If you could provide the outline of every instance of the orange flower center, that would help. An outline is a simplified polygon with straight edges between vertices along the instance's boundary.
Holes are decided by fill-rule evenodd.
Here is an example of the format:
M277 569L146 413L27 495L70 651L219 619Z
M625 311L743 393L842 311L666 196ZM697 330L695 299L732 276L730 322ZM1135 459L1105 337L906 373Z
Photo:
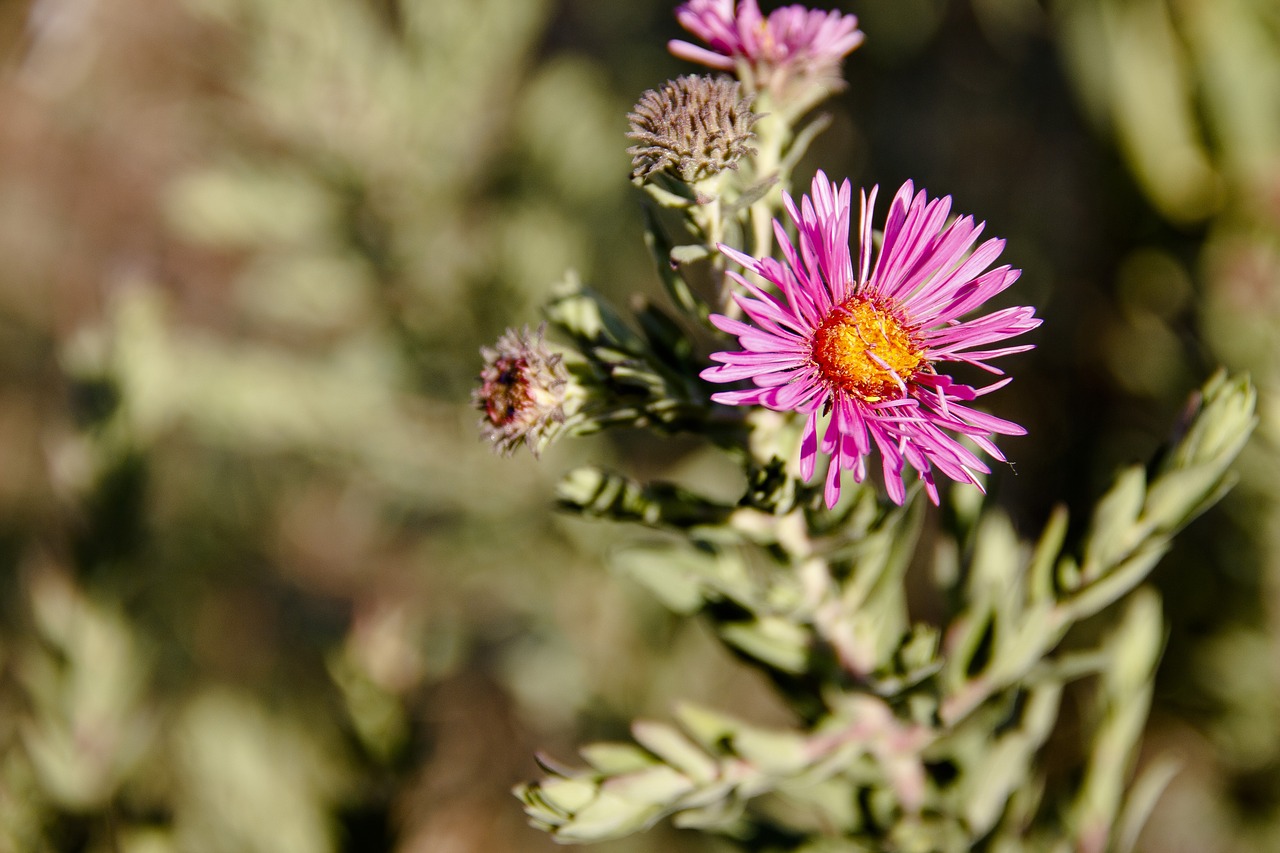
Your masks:
M867 402L873 402L900 395L903 386L925 361L921 349L893 310L859 296L854 296L833 310L813 335L812 358L832 385Z

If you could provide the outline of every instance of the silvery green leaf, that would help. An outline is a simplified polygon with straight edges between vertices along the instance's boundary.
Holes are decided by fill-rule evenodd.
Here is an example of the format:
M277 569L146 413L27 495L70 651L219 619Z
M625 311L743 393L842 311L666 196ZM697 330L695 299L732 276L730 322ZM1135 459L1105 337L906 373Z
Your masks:
M575 768L566 765L553 758L549 754L539 751L534 757L537 764L543 771L554 777L565 778L575 778L581 775Z
M732 214L738 211L744 210L764 198L778 182L778 175L771 175L761 180L754 182L743 190L737 198L725 205L725 214Z
M663 379L645 365L628 362L621 362L610 372L610 378L626 392L639 391L649 395L661 395L664 389Z
M532 824L545 831L552 831L556 828L563 825L571 820L571 816L565 812L551 806L542 798L539 784L520 784L513 789L513 794L523 802L525 812Z
M688 776L676 769L665 765L655 766L621 776L609 778L602 783L602 790L613 796L620 797L630 802L656 806L672 804L695 788L695 784Z
M654 355L658 357L664 365L689 377L695 376L703 365L692 360L693 348L689 334L679 323L660 308L646 301L635 308L634 315L644 334Z
M676 707L676 716L682 727L696 742L709 752L717 752L742 728L742 724L734 718L720 712L693 703L683 702Z
M1114 850L1118 853L1129 853L1136 847L1138 836L1162 794L1182 766L1179 760L1169 757L1157 759L1144 769L1130 785L1113 836Z
M739 798L725 795L706 807L688 809L675 815L672 823L679 828L700 830L730 836L746 836L751 828L749 822L744 819L745 802Z
M544 312L549 321L567 334L586 343L599 345L609 343L615 346L622 345L630 352L637 352L639 341L638 337L600 295L586 287L573 275L559 286Z
M679 264L688 262L677 255L678 251L686 249L700 249L706 252L706 247L699 246L685 247L675 247L667 236L653 210L646 205L643 209L645 220L645 242L652 256L660 278L667 293L675 306L687 316L705 321L711 312L710 306L691 288L678 268ZM689 258L696 261L701 258Z
M910 821L899 821L890 829L889 840L893 850L902 853L969 853L973 848L974 839L957 818L945 815L936 817L932 816Z
M1078 562L1071 556L1065 555L1057 563L1057 585L1065 592L1073 592L1079 589L1083 583L1082 573Z
M1020 835L1026 832L1026 828L1032 825L1043 804L1047 785L1045 775L1037 768L1035 772L1024 778L1019 786L1011 793L1005 813L996 829L1008 829ZM1023 836L1020 844L1011 850L1005 847L1006 853L1028 849L1043 849L1032 844ZM1000 848L998 842L992 845L993 852Z
M616 473L604 471L594 466L581 466L568 472L557 486L557 500L562 509L571 510L587 516L602 517L618 521L634 521L655 527L683 529L704 525L717 525L732 514L733 508L707 499L675 484L661 482L641 483Z
M978 670L976 656L992 628L993 616L991 603L987 601L971 601L967 610L954 619L945 632L943 652L944 662L942 677L944 689L949 692L957 690L967 681L969 672Z
M651 589L658 598L677 612L692 613L707 601L729 599L748 609L759 609L762 592L757 582L749 576L739 555L732 551L695 547L690 544L671 541L653 541L622 546L614 552L611 562L614 567ZM659 506L647 523L659 525L668 523L670 513Z
M935 627L917 624L913 626L896 651L892 669L876 673L871 681L874 685L874 691L883 696L894 695L905 691L940 671L946 663L939 654L940 634ZM930 700L927 696L917 694L908 700Z
M852 543L847 552L840 555L853 560L855 569L842 594L842 603L850 611L859 610L877 595L877 591L896 590L900 587L900 580L911 560L924 516L921 501L909 501L906 506L894 510L884 517L876 527Z
M1021 678L1046 654L1057 644L1068 626L1061 613L1050 602L1043 602L1024 612L1016 624L1002 624L997 632L992 660L988 668L988 678L997 683L1010 683Z
M794 833L805 835L834 834L846 834L857 830L862 822L856 789L848 779L833 777L818 782L804 781L799 782L783 781L775 792L763 796L751 803L751 809L764 815L771 821Z
M1146 474L1140 466L1132 466L1120 474L1112 487L1096 507L1087 541L1083 566L1083 579L1087 584L1112 566L1136 545L1143 533L1137 524L1146 495Z
M1039 661L1026 676L1025 683L1031 686L1037 686L1049 683L1065 683L1101 673L1110 660L1106 653L1097 649L1087 651L1062 653Z
M1145 543L1118 565L1114 567L1101 579L1086 587L1064 602L1062 606L1072 620L1078 621L1099 612L1141 583L1170 548L1170 543L1166 538Z
M594 770L607 776L615 776L646 769L655 765L656 761L648 752L632 744L615 742L599 742L582 747L579 751L582 756Z
M1131 763L1143 730L1150 705L1154 670L1162 645L1163 622L1158 597L1154 591L1142 590L1131 599L1118 626L1104 644L1112 651L1112 668L1103 674L1096 700L1096 726L1083 779L1078 788L1069 821L1078 836L1086 834L1110 838L1120 808Z
M1009 518L1004 513L994 510L985 514L979 523L974 540L974 551L969 574L969 586L971 591L980 588L990 589L1004 594L1002 598L1016 597L1021 598L1021 585L1020 568L1022 564L1019 542Z
M892 793L888 788L874 787L869 792L864 801L866 814L873 823L880 826L893 826L899 823L896 819L900 811L900 807Z
M680 771L695 783L706 783L718 777L718 765L707 754L681 733L669 725L651 721L638 721L632 724L632 734L639 743L663 761Z
M697 202L691 187L683 182L675 179L671 176L660 172L653 175L648 179L643 180L637 179L632 182L641 186L657 204L663 207L675 209L687 209Z
M579 779L559 778L549 778L537 785L537 795L541 803L559 813L567 815L574 814L594 800L599 787L593 782Z
M1160 529L1172 531L1180 528L1217 501L1230 486L1234 484L1234 479L1218 465L1206 464L1168 472L1157 478L1149 490L1146 503L1145 516Z
M833 117L828 113L820 113L805 125L795 136L781 164L780 171L784 174L790 174L807 151L813 140L819 134L830 126Z
M1149 588L1140 588L1129 598L1123 620L1107 644L1113 651L1112 664L1103 671L1104 690L1116 695L1130 695L1152 681L1154 665L1159 658L1164 644L1164 623L1159 596Z
M797 674L805 671L809 655L810 636L804 628L789 620L778 617L763 617L753 622L738 622L725 625L719 629L723 639L746 654L766 664L782 671Z
M822 638L834 648L844 669L861 679L869 679L873 673L883 671L891 665L892 658L907 629L904 594L898 584L880 587L876 598L859 610L841 612L831 619L822 619L820 612L817 624Z
M753 795L753 791L763 784L763 780L756 774L744 772L740 766L722 767L724 778L704 784L680 798L678 807L682 812L687 809L704 809L729 799L746 799Z
M1028 592L1032 602L1046 601L1054 598L1054 581L1053 570L1064 543L1068 526L1068 513L1065 507L1059 505L1054 508L1037 544L1027 571L1028 581Z
M781 776L798 774L813 762L814 756L809 744L803 736L796 732L774 731L744 726L733 735L732 746L735 753L767 775Z
M613 566L645 587L667 607L675 613L691 614L699 610L705 603L703 587L695 573L688 570L682 559L685 555L671 548L660 551L654 548L626 547L614 553L611 560Z
M700 244L685 244L671 247L668 254L672 262L679 264L692 263L706 259L712 255L712 250L707 246Z
M663 816L662 806L638 801L603 790L594 801L574 816L573 820L555 829L554 834L557 840L565 842L596 842L624 837L647 828Z
M911 632L899 651L899 657L905 670L909 672L922 669L932 669L938 666L937 656L940 640L940 635L938 629L930 625L919 624L912 627Z
M965 818L976 836L981 836L990 831L1005 809L1010 797L1031 775L1034 754L1047 738L1056 714L1061 694L1060 685L1038 689L1029 698L1022 725L1001 737L982 752L976 765L967 768L966 777L969 783L965 806Z

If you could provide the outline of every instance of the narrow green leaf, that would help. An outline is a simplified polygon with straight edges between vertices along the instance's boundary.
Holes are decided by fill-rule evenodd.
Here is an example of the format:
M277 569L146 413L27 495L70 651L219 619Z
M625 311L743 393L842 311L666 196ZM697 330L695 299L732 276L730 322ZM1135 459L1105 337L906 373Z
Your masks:
M752 657L768 665L785 672L799 674L805 671L808 659L810 636L804 628L791 621L776 617L765 617L755 622L745 623L733 623L722 626L720 632L725 641Z
M1142 772L1130 786L1119 816L1114 834L1115 853L1129 853L1135 849L1139 835L1160 797L1181 768L1181 761L1170 757L1165 757L1156 760Z
M657 765L640 771L608 779L603 784L603 793L637 804L669 807L681 797L695 789L696 784L681 771L666 765Z
M556 829L554 833L556 839L563 842L596 842L621 838L647 828L661 818L664 812L661 806L634 800L605 791L598 798L575 816L573 820Z
M1029 586L1028 591L1031 602L1048 601L1054 597L1054 584L1053 569L1063 546L1068 527L1068 512L1064 506L1058 505L1054 509L1037 544L1028 569Z
M718 753L741 727L742 723L730 716L694 703L682 702L677 707L675 712L677 720L689 735L704 749L711 753Z
M1082 580L1086 583L1093 581L1123 558L1125 554L1138 544L1145 532L1137 525L1146 495L1146 476L1142 466L1131 466L1120 474L1112 487L1096 507L1087 541L1082 569Z
M641 748L629 743L613 742L600 742L584 746L579 751L582 756L593 769L607 776L615 776L646 769L655 765L654 757Z
M616 551L611 560L612 565L624 574L641 584L673 612L688 615L697 612L705 603L702 585L696 575L690 572L676 559L667 559L651 550L631 547Z
M671 726L651 721L638 721L632 724L632 733L639 744L698 784L708 782L718 777L718 764L684 735Z
M651 254L662 285L675 306L686 315L704 322L711 312L710 306L691 288L680 269L681 264L693 262L703 258L693 257L695 248L710 254L706 247L674 246L665 234L653 210L646 205L643 209L645 220L645 243Z
M686 244L672 247L669 252L670 260L677 264L686 264L708 259L712 254L712 250L702 244Z
M597 794L597 785L592 782L578 779L548 778L538 784L538 793L541 801L558 812L568 815L573 815L593 801Z
M765 774L775 776L788 776L797 774L812 763L813 757L804 736L794 732L772 731L745 726L734 735L732 745L734 751Z

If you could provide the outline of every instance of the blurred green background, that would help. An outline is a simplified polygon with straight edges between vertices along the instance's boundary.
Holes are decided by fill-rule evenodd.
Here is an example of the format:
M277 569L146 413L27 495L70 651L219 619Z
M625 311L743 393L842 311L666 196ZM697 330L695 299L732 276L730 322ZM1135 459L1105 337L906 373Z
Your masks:
M732 467L690 441L617 433L499 460L478 437L468 396L483 346L509 325L537 322L537 306L569 268L619 301L660 291L643 243L639 193L629 183L625 114L643 91L690 69L667 55L674 0L112 0L12 0L0 6L0 850L7 851L538 851L555 847L526 824L509 786L536 774L535 749L567 759L582 740L622 735L633 716L665 716L675 698L698 699L761 722L787 719L766 688L695 625L678 620L604 565L610 548L633 533L555 515L551 497L558 472L586 458L732 497ZM1146 747L1184 762L1143 837L1145 851L1280 850L1280 545L1276 389L1280 379L1280 5L1267 0L865 0L835 5L860 16L868 42L845 62L848 90L825 106L835 119L796 174L806 184L814 168L891 190L908 177L986 221L1024 275L1008 301L1035 305L1046 321L998 405L1031 434L1003 445L1016 467L993 477L993 496L1029 535L1061 499L1081 518L1118 465L1149 458L1186 397L1219 363L1251 372L1263 391L1263 422L1229 501L1196 524L1156 575L1172 628ZM723 850L714 840L661 828L601 851Z

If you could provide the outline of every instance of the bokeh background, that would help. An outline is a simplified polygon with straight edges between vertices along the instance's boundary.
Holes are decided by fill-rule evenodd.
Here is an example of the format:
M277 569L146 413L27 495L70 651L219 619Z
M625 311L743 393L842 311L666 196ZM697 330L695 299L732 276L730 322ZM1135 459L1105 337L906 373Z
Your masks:
M570 760L575 743L623 735L633 716L665 717L676 698L700 700L762 722L787 720L765 687L724 653L698 624L677 620L606 565L610 549L635 533L556 515L552 495L559 472L586 458L729 496L738 487L724 461L691 442L618 432L503 461L479 440L468 398L480 351L507 326L538 322L538 305L569 268L617 300L660 291L641 237L640 194L627 182L626 113L644 90L691 69L666 54L675 0L6 0L0 7L0 850L255 853L541 851L555 846L526 825L509 786L536 774L535 749ZM908 177L985 220L1024 274L1013 295L1046 319L999 405L1031 435L1004 443L1017 468L996 474L992 495L1030 536L1060 500L1081 520L1118 465L1151 457L1188 395L1219 364L1250 371L1263 390L1263 419L1230 500L1196 523L1156 574L1171 627L1144 756L1175 755L1183 765L1142 838L1145 851L1280 850L1280 523L1276 410L1280 368L1280 6L1272 0L852 0L834 5L859 15L868 41L845 62L849 88L824 106L834 119L796 175L805 184L814 169L891 189ZM599 848L610 853L725 850L720 842L663 828Z

